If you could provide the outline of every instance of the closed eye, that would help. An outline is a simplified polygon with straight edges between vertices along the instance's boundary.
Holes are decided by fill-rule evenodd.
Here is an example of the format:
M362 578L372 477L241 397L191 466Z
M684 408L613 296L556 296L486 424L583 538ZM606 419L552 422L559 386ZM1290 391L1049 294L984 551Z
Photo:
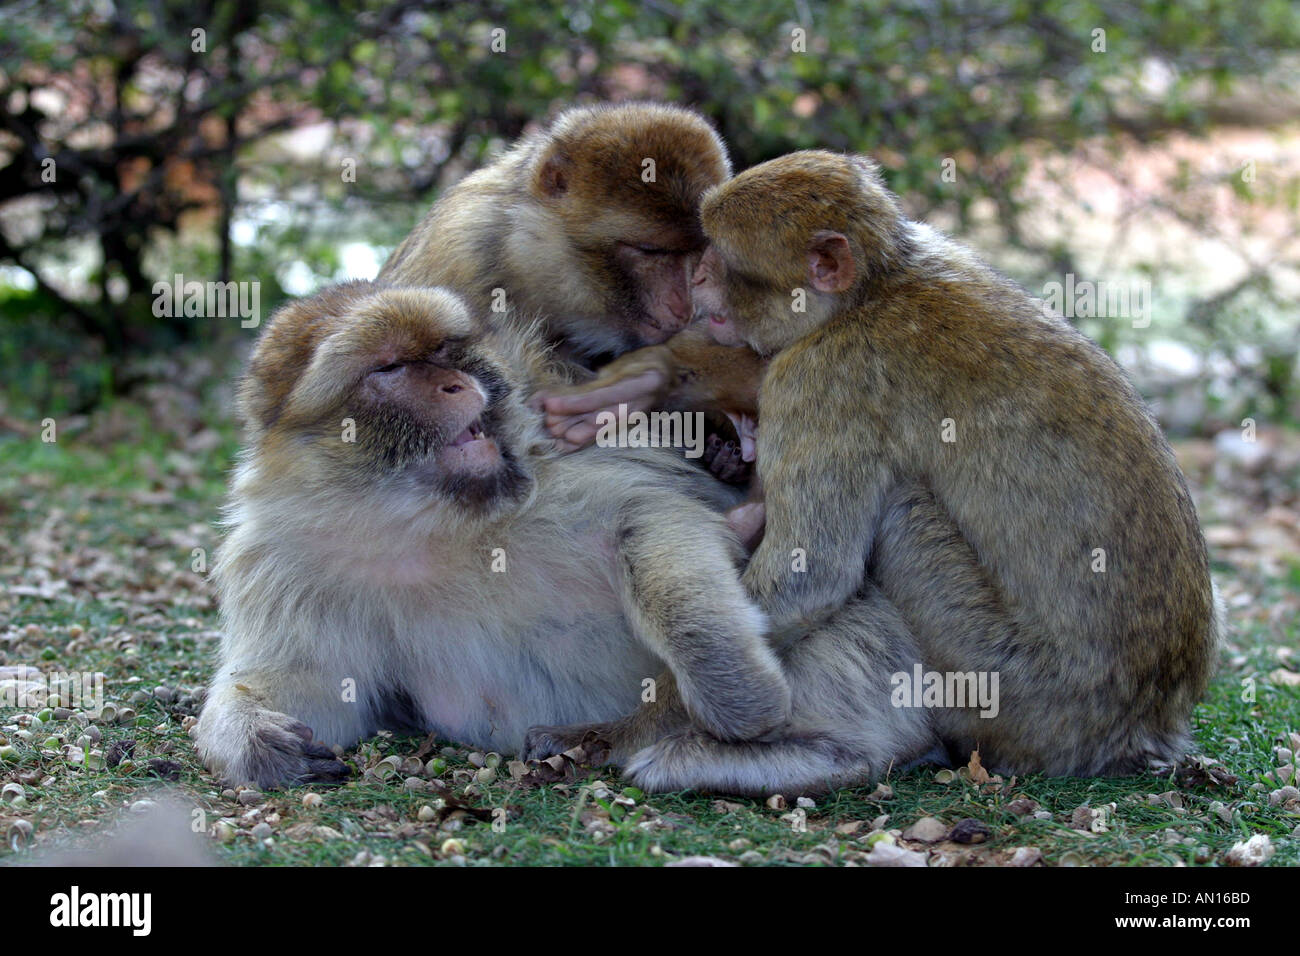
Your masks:
M650 244L625 242L621 244L642 254L655 256L676 254L674 250Z
M425 361L435 362L453 360L463 352L468 341L468 336L457 336L444 339L442 343Z
M467 338L463 336L445 338L437 348L421 357L413 356L408 356L400 360L370 369L367 374L376 375L390 374L409 365L418 364L437 364L441 365L456 360L464 348Z

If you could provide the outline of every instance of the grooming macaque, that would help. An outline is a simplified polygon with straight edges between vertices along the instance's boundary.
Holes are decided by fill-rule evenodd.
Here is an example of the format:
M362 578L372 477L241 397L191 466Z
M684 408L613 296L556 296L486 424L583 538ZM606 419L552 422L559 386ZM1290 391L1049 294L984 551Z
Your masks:
M714 130L697 114L675 107L645 103L567 109L545 128L523 138L501 158L450 188L384 266L377 280L387 284L448 287L468 299L476 314L495 317L495 324L539 322L557 361L538 384L558 387L589 378L589 368L631 349L669 341L673 356L671 370L660 357L652 367L673 377L655 386L655 407L711 413L715 425L707 460L715 475L730 481L741 481L749 472L732 443L724 448L717 434L729 429L714 394L719 382L743 382L752 394L758 360L741 361L702 334L674 336L691 319L690 280L704 242L697 213L700 196L731 173L724 145ZM567 396L544 389L537 398L552 415L571 419L567 426L551 425L552 432L572 431L579 446L595 440L594 416L561 412Z
M765 621L738 581L737 547L716 510L729 502L727 488L681 459L657 454L558 455L526 402L546 359L542 345L511 328L485 331L459 298L444 290L384 287L356 281L286 306L270 321L255 350L238 397L247 445L235 478L214 577L225 621L220 664L199 723L197 742L206 765L227 780L269 786L340 779L347 770L327 745L348 746L379 729L428 731L481 748L517 752L530 725L606 722L637 710L646 680L657 677L674 719L723 740L747 740L786 723L792 694L766 638Z
M864 572L900 612L930 671L1000 672L1002 701L997 718L981 719L974 708L936 708L934 729L954 754L979 748L987 766L1062 774L1123 773L1182 755L1190 712L1207 683L1219 629L1206 549L1191 498L1166 439L1123 373L1101 349L955 242L905 217L871 160L808 150L748 170L706 195L700 213L710 244L695 274L694 301L718 342L746 346L771 359L760 392L758 466L766 504L766 529L742 579L770 616L775 634L797 635L857 598ZM795 553L807 555L806 573L791 564Z
M937 706L928 718L941 746L961 761L974 749L995 769L1087 775L1130 772L1178 758L1186 747L1189 714L1207 682L1221 625L1196 512L1167 443L1134 390L1104 352L952 240L906 218L870 160L811 150L749 169L705 196L700 214L710 243L693 279L694 308L714 339L770 358L759 395L758 477L766 500L748 516L767 523L742 580L768 613L795 699L790 729L744 744L723 744L691 731L646 751L677 780L771 781L794 772L796 744L819 729L827 779L857 779L868 765L864 740L884 751L907 752L882 730L865 735L863 722L876 716L874 699L826 710L813 702L836 697L829 664L812 677L792 665L798 649L849 621L872 649L914 647L926 672L999 674L1001 699L995 717L970 706ZM635 382L612 372L577 395L611 394L635 403ZM636 351L623 358L624 368L637 368Z
M445 286L466 297L476 314L515 315L527 321L540 319L545 337L561 357L578 367L648 344L661 343L690 320L690 277L704 243L697 214L700 196L731 173L725 147L715 131L699 116L681 108L645 103L574 108L560 114L548 127L525 137L499 159L450 188L386 263L377 280L392 285Z

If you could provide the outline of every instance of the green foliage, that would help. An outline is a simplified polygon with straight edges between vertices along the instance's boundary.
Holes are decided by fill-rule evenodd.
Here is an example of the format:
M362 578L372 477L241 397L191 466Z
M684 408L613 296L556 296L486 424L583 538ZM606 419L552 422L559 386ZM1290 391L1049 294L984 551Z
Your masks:
M516 137L529 122L573 101L638 96L693 104L718 123L738 169L799 147L869 151L885 160L892 186L920 209L949 208L965 227L982 199L990 199L1003 237L1058 266L1070 264L1070 249L1035 247L1020 229L1019 191L1032 149L1064 150L1085 139L1125 136L1146 142L1173 130L1203 130L1213 122L1211 93L1271 73L1300 42L1300 15L1291 0L1270 0L1245 6L1220 0L1134 2L909 0L793 5L784 0L640 2L629 0L497 0L476 4L343 0L334 4L172 0L108 6L76 0L9 3L0 15L0 213L22 201L25 229L5 232L0 257L41 277L46 320L98 341L110 354L213 334L196 325L156 320L147 308L150 285L176 268L156 251L178 235L206 249L198 278L274 279L276 261L309 257L311 274L324 281L340 269L319 246L350 238L391 249L439 184L484 160L493 146ZM316 158L285 151L273 135L323 121L333 124L332 141ZM261 223L255 243L221 246L220 238L270 196L289 212ZM958 162L960 183L945 182L938 172L946 158ZM90 240L68 282L68 248ZM43 158L56 159L58 182L41 180ZM338 175L348 157L358 165L355 182ZM205 30L206 48L194 50L196 28ZM1095 30L1104 30L1105 51L1096 50Z
M59 302L52 296L39 290L26 291L0 285L0 369L4 373L3 391L13 397L19 412L32 421L45 416L82 412L101 398L112 380L109 362L95 343L58 323L49 321L49 316L58 314Z

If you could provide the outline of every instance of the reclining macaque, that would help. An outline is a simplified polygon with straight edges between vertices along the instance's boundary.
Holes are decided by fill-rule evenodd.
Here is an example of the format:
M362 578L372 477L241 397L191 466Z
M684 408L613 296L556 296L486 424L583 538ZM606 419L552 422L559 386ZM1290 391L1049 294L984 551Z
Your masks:
M516 753L530 724L609 721L635 710L652 680L681 722L722 740L749 740L786 723L792 702L788 683L766 638L765 620L738 582L738 548L717 511L735 499L731 490L680 458L654 451L559 456L526 400L547 359L540 342L503 327L487 333L458 297L439 289L389 288L356 281L284 307L262 333L239 392L247 446L232 486L227 532L213 571L224 620L220 665L199 723L198 744L207 766L231 782L251 781L264 787L341 778L347 770L325 744L349 746L380 729L426 731L487 749Z

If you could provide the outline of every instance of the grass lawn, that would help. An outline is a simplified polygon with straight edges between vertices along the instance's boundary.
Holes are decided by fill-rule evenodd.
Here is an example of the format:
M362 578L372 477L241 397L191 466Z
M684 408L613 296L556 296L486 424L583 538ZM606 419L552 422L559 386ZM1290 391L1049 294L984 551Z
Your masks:
M216 650L218 618L201 570L217 542L213 524L235 446L233 429L216 410L229 400L225 389L153 386L85 420L60 419L57 444L40 442L39 418L9 408L7 422L30 422L26 435L0 429L0 666L32 665L44 671L101 671L118 718L88 723L76 713L0 708L0 862L19 862L66 846L104 841L115 828L170 790L203 812L192 817L205 854L229 864L322 865L660 864L690 856L773 865L862 863L882 840L919 852L935 865L1223 865L1232 846L1258 833L1270 838L1271 865L1300 865L1300 802L1294 789L1296 760L1277 750L1300 747L1299 565L1294 544L1295 475L1244 477L1209 459L1205 445L1181 448L1215 547L1217 575L1232 606L1233 633L1210 692L1195 713L1195 739L1215 771L1115 779L1023 778L977 782L977 777L927 768L892 774L883 787L842 790L802 808L687 794L649 796L623 789L615 770L575 770L557 784L516 783L507 761L419 738L382 736L347 754L357 773L347 786L262 794L222 791L200 767L187 732ZM961 829L971 842L915 840L909 827L924 816ZM1300 447L1300 435L1277 435L1286 448Z

